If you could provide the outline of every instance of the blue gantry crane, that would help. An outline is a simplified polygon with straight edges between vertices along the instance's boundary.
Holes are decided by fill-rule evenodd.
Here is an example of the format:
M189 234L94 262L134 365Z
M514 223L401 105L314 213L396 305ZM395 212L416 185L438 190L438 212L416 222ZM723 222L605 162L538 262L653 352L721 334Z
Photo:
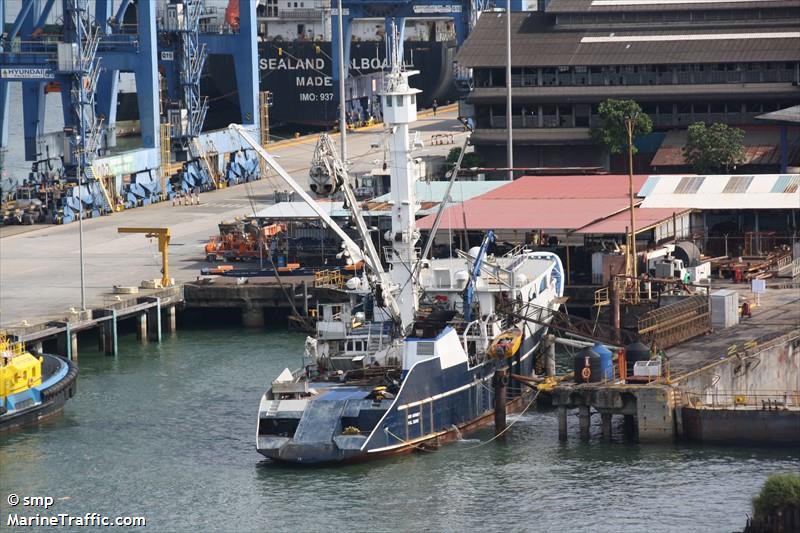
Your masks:
M0 30L0 52L0 165L8 139L10 83L21 83L25 160L35 162L29 185L50 187L48 220L68 223L82 207L87 213L102 213L113 209L112 196L128 207L159 200L164 193L164 168L170 169L172 158L201 167L198 162L210 144L225 154L242 148L226 136L209 134L210 140L201 137L207 105L200 93L200 80L207 52L233 56L243 125L258 129L258 93L255 2L241 2L237 28L202 27L205 0L24 0L9 29L6 23L6 0L0 0ZM134 73L141 134L141 149L114 155L118 82L120 71ZM60 132L45 133L44 126L46 92L61 91L64 129ZM169 139L174 155L161 152L161 122L171 124ZM102 184L108 178L113 186L111 196ZM161 79L165 80L163 99L160 91Z

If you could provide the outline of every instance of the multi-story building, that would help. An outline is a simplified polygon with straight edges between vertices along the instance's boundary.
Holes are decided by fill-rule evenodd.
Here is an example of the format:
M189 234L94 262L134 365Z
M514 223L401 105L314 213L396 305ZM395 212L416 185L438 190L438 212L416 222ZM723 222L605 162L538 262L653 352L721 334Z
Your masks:
M636 100L653 121L654 133L638 142L640 153L637 165L642 172L660 161L659 172L669 171L665 162L681 168L683 158L654 157L666 136L673 149L688 125L697 121L722 122L746 129L745 145L752 136L778 150L778 128L756 120L756 116L800 103L800 4L795 0L706 1L682 0L551 0L543 11L512 13L512 120L516 167L601 166L624 170L624 160L609 159L606 149L591 142L590 128L598 123L598 104L608 98ZM456 58L459 70L472 69L472 88L461 111L472 116L475 126L473 143L488 165L504 166L506 159L506 24L505 13L484 13ZM752 164L777 162L779 157L748 160ZM790 140L797 139L797 129L790 131Z

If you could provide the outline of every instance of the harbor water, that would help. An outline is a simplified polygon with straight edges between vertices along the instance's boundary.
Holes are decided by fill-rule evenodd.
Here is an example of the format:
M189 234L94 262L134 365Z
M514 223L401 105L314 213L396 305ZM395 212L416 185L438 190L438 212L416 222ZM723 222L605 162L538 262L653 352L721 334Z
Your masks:
M65 413L34 428L0 437L0 509L4 523L9 515L4 493L54 497L50 510L29 509L27 514L100 513L109 516L145 516L150 531L471 531L732 531L743 528L752 497L770 473L800 470L800 450L631 445L621 443L621 428L614 444L579 442L575 420L568 443L558 443L556 414L531 410L516 421L506 441L479 445L492 436L486 429L440 449L371 463L325 468L301 468L276 465L261 457L254 449L256 414L260 395L281 369L299 365L303 335L235 329L182 330L159 343L140 345L133 335L122 336L118 358L97 354L94 339L84 339L80 347L80 375L77 396L66 405Z

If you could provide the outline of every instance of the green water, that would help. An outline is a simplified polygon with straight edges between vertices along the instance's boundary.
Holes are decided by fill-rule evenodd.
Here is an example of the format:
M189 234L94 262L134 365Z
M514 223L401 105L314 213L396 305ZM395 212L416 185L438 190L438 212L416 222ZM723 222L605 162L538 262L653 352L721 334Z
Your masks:
M435 452L357 465L323 469L293 468L272 464L254 451L256 413L260 395L280 369L298 366L303 343L302 335L221 329L181 331L158 344L139 345L132 335L121 338L118 358L102 357L89 339L81 345L78 395L68 403L64 414L36 428L0 437L0 530L6 530L8 493L56 498L50 510L15 507L20 515L97 512L109 516L137 515L147 517L147 531L670 531L732 531L743 527L750 500L770 473L800 469L800 450L785 450L624 445L621 441L605 446L596 436L590 444L578 443L576 421L572 421L569 443L557 442L557 420L553 413L529 412L510 429L508 442L475 446L491 436L485 430Z

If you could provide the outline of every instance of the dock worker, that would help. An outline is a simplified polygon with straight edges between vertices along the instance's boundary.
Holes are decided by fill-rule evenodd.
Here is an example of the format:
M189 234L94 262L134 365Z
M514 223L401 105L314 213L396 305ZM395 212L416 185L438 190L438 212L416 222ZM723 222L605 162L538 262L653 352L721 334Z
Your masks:
M432 104L433 115L436 116L437 112L438 104L437 100L434 97Z

